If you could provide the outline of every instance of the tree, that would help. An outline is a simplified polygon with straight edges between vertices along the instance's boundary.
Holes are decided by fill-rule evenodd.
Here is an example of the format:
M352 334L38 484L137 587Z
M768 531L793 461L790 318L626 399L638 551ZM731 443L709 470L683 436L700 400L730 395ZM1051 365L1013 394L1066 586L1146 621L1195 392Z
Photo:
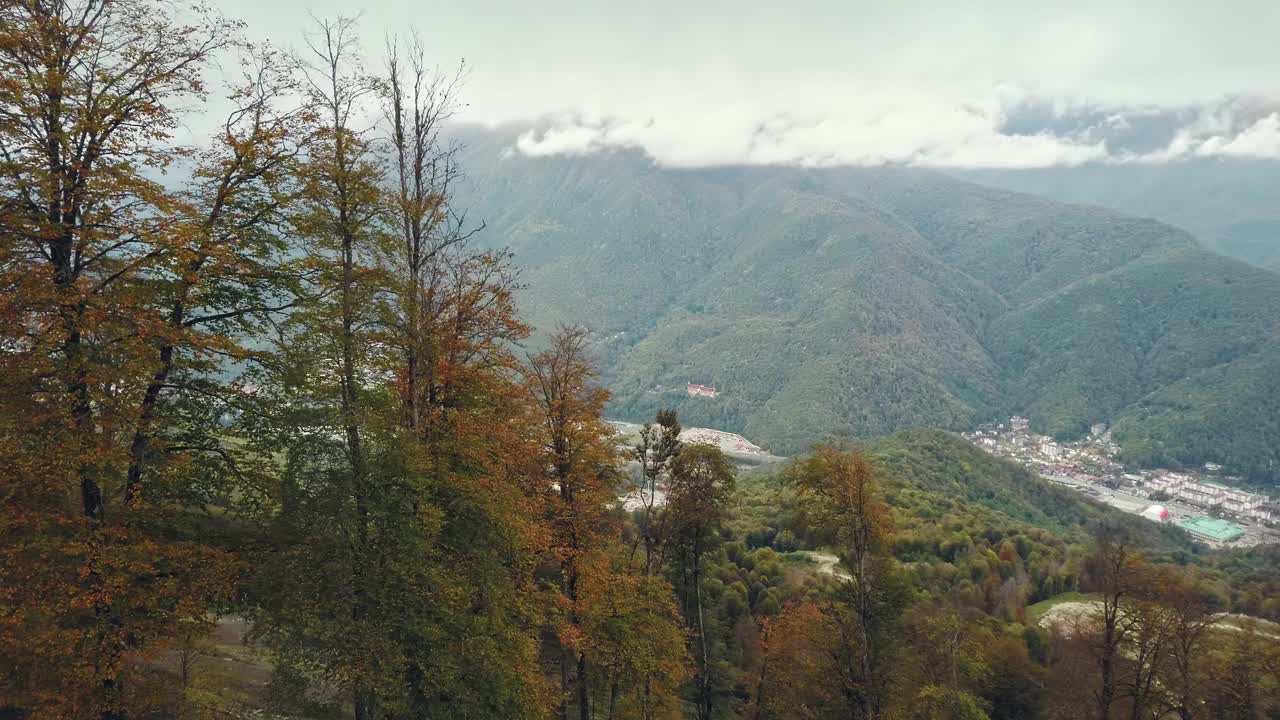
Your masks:
M379 184L382 175L367 129L353 126L354 115L373 94L376 86L364 72L355 53L354 21L347 18L318 22L318 34L308 42L309 57L300 64L310 105L319 120L307 162L302 169L301 211L293 221L298 235L310 244L324 298L293 320L309 333L322 332L334 340L319 358L337 367L337 417L343 433L344 475L352 509L346 540L349 545L348 597L352 626L362 626L373 611L368 595L374 584L366 575L375 564L370 515L377 491L370 476L367 425L374 419L366 395L376 350L368 333L374 319L368 311L386 287L373 260L388 241L381 223L384 210ZM377 694L368 675L370 658L362 658L349 665L355 720L366 720L373 715Z
M889 662L893 644L892 631L902 604L900 586L885 552L893 529L892 515L880 495L874 469L869 460L860 454L822 445L808 458L795 464L789 471L789 483L807 503L807 510L817 526L829 528L839 543L842 562L852 577L838 589L839 600L827 607L850 657L848 668L841 667L840 679L852 716L871 720L880 717L888 700L892 673Z
M685 606L692 625L695 620L700 652L699 690L697 706L699 719L709 720L712 712L711 673L702 591L703 573L703 559L710 541L714 538L726 506L734 492L735 474L732 464L717 447L704 444L691 444L681 448L671 464L667 511L670 516L671 541L677 544L675 559L682 575L688 578L685 588L692 588L692 608L686 591Z
M428 70L422 44L414 34L403 57L397 42L390 43L381 88L394 183L387 193L396 237L379 258L386 270L389 293L381 301L382 340L398 352L382 356L400 399L399 412L422 484L416 503L440 509L437 553L443 568L454 568L449 584L491 610L483 615L458 608L444 629L432 622L403 633L412 684L427 686L415 696L413 711L419 714L447 706L456 717L468 713L512 714L512 708L498 702L503 687L510 699L524 697L530 714L540 706L526 697L542 688L533 663L484 662L472 639L467 662L449 661L439 638L492 637L509 643L506 652L529 651L535 605L519 595L528 590L534 562L547 537L538 515L545 490L529 480L539 474L526 467L539 451L522 428L535 422L519 382L520 364L511 349L528 335L528 328L516 318L512 297L517 279L506 252L475 250L469 241L484 225L468 226L465 211L456 208L452 193L460 172L453 147L440 138L441 127L459 109L457 93L463 69L448 77ZM469 674L452 675L461 663Z
M989 716L981 706L979 700L971 694L953 687L939 686L928 686L921 690L913 702L909 717L913 720L988 720Z
M608 719L677 717L682 715L679 692L688 675L685 626L669 584L660 576L635 573L621 553L623 547L618 543L608 564L584 569L579 582L583 635L589 650L594 698L592 715Z
M246 593L256 635L276 652L278 677L296 679L302 695L307 686L341 690L336 705L359 719L414 717L443 713L456 718L534 717L544 705L543 680L536 672L535 604L530 594L537 551L547 537L538 515L544 490L528 480L537 446L525 430L531 416L511 345L528 334L511 305L513 275L503 254L466 251L464 237L440 240L447 194L412 157L438 158L435 137L404 103L426 113L422 94L398 94L401 67L393 54L385 80L368 76L354 52L354 22L320 22L300 67L310 125L305 159L297 168L300 190L289 215L291 240L305 251L307 294L278 324L233 430L245 436L256 455L274 463L265 498L249 514L262 528ZM394 161L408 184L389 183L376 128L356 126L360 110L381 95L388 102L390 134L404 142L405 156ZM413 129L411 140L403 123L407 112Z
M1208 634L1216 621L1199 589L1199 576L1192 571L1186 570L1171 576L1169 585L1164 590L1163 601L1168 611L1170 623L1166 657L1167 663L1160 678L1160 685L1163 691L1158 699L1163 712L1172 713L1182 720L1190 720L1197 715L1202 690L1201 673L1197 670L1201 666Z
M1254 720L1274 716L1280 705L1280 655L1273 638L1264 636L1255 622L1247 622L1236 631L1222 631L1217 639L1218 645L1207 659L1210 665L1208 688L1205 700L1206 716L1218 720Z
M218 439L224 430L218 420L234 403L240 387L220 380L226 365L256 358L248 344L263 337L267 327L302 295L304 276L297 259L289 257L287 242L280 230L285 221L282 209L296 194L294 171L307 112L284 103L284 97L297 89L287 61L270 48L260 48L248 56L240 83L230 88L233 106L211 148L198 155L191 188L181 196L190 212L191 245L168 254L157 294L164 332L156 332L154 370L138 401L126 473L125 500L130 505L141 502L145 474L163 460L197 453L205 463L224 463L228 475L235 474L235 452Z
M79 2L9 2L0 13L0 69L0 171L3 181L5 315L11 317L9 347L17 348L36 392L47 398L49 421L62 425L60 453L72 454L84 516L100 521L106 514L104 483L123 453L115 434L129 411L118 401L132 398L138 370L150 348L147 339L167 318L155 313L154 294L168 264L193 243L184 200L152 179L147 168L165 168L181 154L165 142L179 121L178 102L205 96L200 73L214 54L231 43L236 25L219 18L200 15L192 25L175 22L161 4L142 0Z
M484 227L464 229L465 214L453 210L451 192L460 172L455 159L456 147L444 145L440 137L441 127L454 116L458 105L457 91L464 70L447 77L429 71L420 39L412 35L407 58L402 58L397 42L389 43L386 76L382 91L396 181L392 202L398 227L398 245L389 248L387 259L393 274L398 310L395 324L405 356L404 381L405 421L410 428L419 428L423 421L422 402L437 402L435 380L441 352L449 346L436 335L441 303L447 302L450 261L462 260L447 256L451 249L463 249L469 238ZM460 320L466 317L460 306L454 310Z
M198 153L170 142L184 103L205 98L202 73L216 54L236 44L237 24L198 10L179 22L164 3L138 0L23 2L0 7L0 288L0 336L4 410L7 468L4 494L13 509L3 523L5 607L3 651L19 670L3 680L6 698L47 716L121 717L142 700L123 680L166 645L208 622L209 607L229 593L236 565L227 553L184 537L187 511L218 499L235 473L234 453L214 438L219 417L235 394L212 380L227 360L249 355L234 333L254 325L273 310L265 295L287 296L291 273L270 230L295 146L287 134L295 119L277 103L289 80L270 51L251 51L245 81L232 92L233 111L210 149ZM175 162L189 162L193 178L184 192L157 182L155 176Z
M841 692L836 684L828 681L814 682L814 678L830 678L840 654L833 651L836 634L828 616L814 603L795 603L784 607L777 617L761 619L750 675L752 696L743 716L749 720L772 720L777 719L816 720L848 714L848 708L842 706Z
M539 434L547 475L544 483L556 494L549 504L552 553L558 562L565 609L558 631L561 647L560 671L562 694L559 710L562 719L568 716L571 674L576 671L576 703L581 720L588 720L590 713L588 666L589 639L584 630L583 578L589 567L603 563L610 537L617 538L618 522L606 509L616 500L619 478L610 430L600 417L608 392L594 384L595 371L586 355L587 330L579 327L563 327L552 337L549 349L529 358L525 382L539 418Z
M1148 716L1163 690L1163 677L1166 673L1176 620L1174 613L1165 603L1164 591L1173 581L1162 567L1145 568L1145 577L1136 579L1134 596L1124 605L1123 612L1129 628L1128 635L1122 648L1123 660L1122 664L1123 676L1117 684L1128 701L1131 720L1140 720Z
M919 604L908 612L904 622L910 643L916 657L922 687L937 687L978 693L983 689L990 673L983 659L984 645L989 645L994 639L973 624L966 622L956 610L935 603Z
M675 410L664 409L657 412L654 423L646 423L640 432L640 442L631 449L631 456L641 467L641 483L638 490L641 507L639 511L639 534L637 541L644 544L644 574L653 573L663 537L662 530L656 526L657 516L655 512L659 482L681 451L683 445L679 439L681 429Z
M1123 647L1128 640L1135 621L1134 614L1127 612L1127 606L1140 584L1145 564L1133 545L1132 538L1125 528L1105 523L1096 530L1094 552L1087 562L1085 570L1089 586L1103 597L1096 619L1097 629L1092 645L1100 675L1100 684L1093 696L1098 720L1110 720L1113 706L1119 694L1119 681L1117 665Z

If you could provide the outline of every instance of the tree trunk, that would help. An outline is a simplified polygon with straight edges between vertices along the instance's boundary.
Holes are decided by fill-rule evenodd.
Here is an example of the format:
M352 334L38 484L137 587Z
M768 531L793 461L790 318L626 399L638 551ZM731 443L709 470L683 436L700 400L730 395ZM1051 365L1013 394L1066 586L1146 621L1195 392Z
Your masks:
M861 681L867 685L861 692L863 715L867 720L873 720L877 715L873 690L870 686L872 668L868 626L870 621L870 602L866 564L866 551L857 548L857 590L859 646L859 657Z
M174 349L172 345L164 345L160 351L160 360L161 366L154 375L143 396L137 426L131 443L126 483L125 502L126 507L131 507L141 499L141 482L149 450L151 435L150 430L162 390L172 369L174 361ZM180 314L180 310L175 308L175 313Z
M1110 709L1114 699L1114 668L1115 642L1114 611L1110 604L1111 600L1107 599L1104 603L1104 628L1100 662L1101 674L1101 685L1098 698L1098 720L1110 720Z
M354 707L353 716L354 720L372 720L372 714L367 692L362 687L357 687L354 693L353 709Z
M580 720L590 720L589 695L587 672L585 655L580 653L577 662L577 685L579 712L579 716Z
M702 671L700 677L699 717L703 720L710 720L711 714L712 702L709 684L709 655L704 623L703 606L701 595L700 571L701 539L695 541L693 569L693 581L698 623L698 628L701 650Z
M754 709L753 715L751 720L761 720L763 711L765 679L767 675L768 667L768 660L767 655L762 662L760 672L758 676L755 690Z

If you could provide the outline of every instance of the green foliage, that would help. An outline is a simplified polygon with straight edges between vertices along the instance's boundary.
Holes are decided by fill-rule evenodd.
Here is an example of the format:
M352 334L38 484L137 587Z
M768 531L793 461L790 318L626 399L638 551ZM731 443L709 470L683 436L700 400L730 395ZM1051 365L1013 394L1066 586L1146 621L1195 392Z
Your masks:
M914 700L910 716L911 720L989 720L989 716L981 706L978 699L965 691L941 686L927 686L921 690Z
M1075 167L1051 167L1031 169L955 171L954 175L996 187L1035 194L1065 202L1103 206L1143 217L1151 217L1192 231L1209 249L1272 271L1280 271L1280 167L1268 160L1224 158L1220 157L1164 163L1091 164Z

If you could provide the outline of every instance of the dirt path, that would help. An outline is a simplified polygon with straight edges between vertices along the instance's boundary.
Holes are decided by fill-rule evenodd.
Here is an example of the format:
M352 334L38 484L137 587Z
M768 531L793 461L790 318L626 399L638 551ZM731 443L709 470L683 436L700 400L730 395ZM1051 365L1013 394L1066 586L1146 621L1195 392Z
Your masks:
M838 568L839 562L839 558L834 554L810 552L809 555L810 560L817 564L819 574L831 575L844 580L852 580L851 575Z

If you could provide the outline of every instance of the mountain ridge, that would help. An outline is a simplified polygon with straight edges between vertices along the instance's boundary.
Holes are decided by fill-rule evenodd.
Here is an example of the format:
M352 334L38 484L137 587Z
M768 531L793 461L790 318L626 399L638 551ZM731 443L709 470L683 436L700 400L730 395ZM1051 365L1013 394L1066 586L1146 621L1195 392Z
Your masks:
M1280 466L1280 410L1257 406L1250 386L1269 383L1278 369L1262 355L1280 347L1280 277L1204 250L1187 231L1094 206L1064 204L958 180L941 173L909 168L659 167L636 150L531 158L510 151L512 136L479 135L463 159L472 176L463 200L489 223L489 242L511 247L530 287L519 299L537 328L582 321L598 331L604 378L614 394L612 415L642 421L661 405L674 405L689 422L745 433L781 452L796 452L829 435L874 436L923 425L955 429L1025 411L1045 433L1071 438L1097 422L1112 422L1133 461L1165 464L1223 462L1261 483L1275 482ZM1188 413L1171 407L1167 388L1176 384L1197 395L1196 417L1224 428L1222 441L1205 444L1176 437ZM684 397L684 382L715 384L722 392L716 399Z
M1028 169L980 169L947 171L949 175L991 187L1033 194L1062 202L1090 204L1157 220L1190 230L1210 250L1280 274L1280 182L1280 164L1273 160L1250 159L1203 158L1154 163L1087 164L1074 167L1051 167Z

